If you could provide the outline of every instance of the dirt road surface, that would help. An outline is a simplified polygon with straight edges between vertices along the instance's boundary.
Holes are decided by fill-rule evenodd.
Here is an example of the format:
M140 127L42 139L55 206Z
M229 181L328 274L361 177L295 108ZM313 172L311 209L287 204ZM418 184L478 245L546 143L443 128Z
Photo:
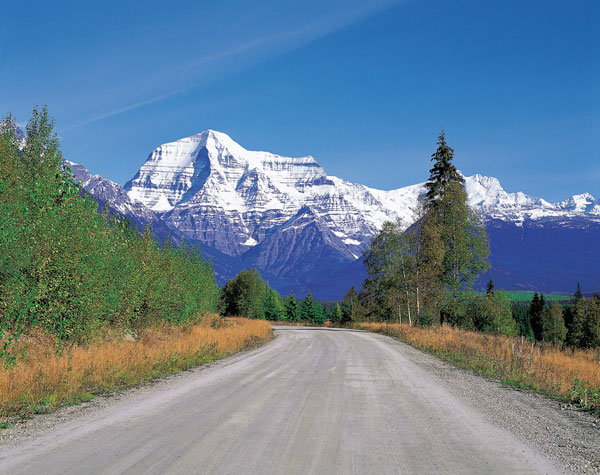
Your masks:
M63 474L165 473L258 474L562 473L571 471L595 473L600 467L600 428L596 417L569 409L543 397L514 390L465 372L390 338L364 332L319 328L277 327L277 338L263 347L165 380L41 417L1 432L0 473Z

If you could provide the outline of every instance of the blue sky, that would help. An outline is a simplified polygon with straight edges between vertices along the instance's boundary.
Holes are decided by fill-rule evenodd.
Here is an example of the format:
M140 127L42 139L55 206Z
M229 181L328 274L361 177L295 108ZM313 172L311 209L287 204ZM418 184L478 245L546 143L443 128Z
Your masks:
M521 191L555 201L585 190L600 198L600 10L597 1L374 0L370 2L350 0L288 2L274 1L152 1L138 2L4 2L0 19L0 114L11 112L24 123L36 104L47 104L55 120L65 156L119 183L129 180L155 146L211 128L225 132L245 147L293 156L312 154L330 174L378 188L391 189L426 180L438 132L443 127L456 152L455 163L465 174L480 173L498 177L507 191Z

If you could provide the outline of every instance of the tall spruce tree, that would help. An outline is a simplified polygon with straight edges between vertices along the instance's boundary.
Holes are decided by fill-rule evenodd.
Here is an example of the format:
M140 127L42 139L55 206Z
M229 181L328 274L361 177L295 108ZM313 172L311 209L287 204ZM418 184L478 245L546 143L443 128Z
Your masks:
M530 305L528 313L529 317L529 321L534 335L534 338L539 341L543 340L543 335L542 314L545 308L545 302L543 294L539 294L535 292Z
M433 167L430 170L430 177L425 185L427 192L425 196L427 205L430 208L435 206L444 194L451 183L457 183L464 184L464 180L452 162L454 155L454 150L447 145L443 129L438 138L436 153L432 154L431 159L434 163Z
M300 320L300 309L297 301L292 291L284 300L284 312L286 321L295 322Z
M488 268L489 245L487 234L479 216L469 207L463 178L453 164L454 152L446 142L443 130L438 139L438 148L431 158L434 164L430 171L430 176L426 184L425 209L430 219L437 223L440 241L443 251L442 267L440 279L448 292L449 299L444 305L449 323L456 324L463 320L460 317L459 293L461 289L470 288L479 274Z

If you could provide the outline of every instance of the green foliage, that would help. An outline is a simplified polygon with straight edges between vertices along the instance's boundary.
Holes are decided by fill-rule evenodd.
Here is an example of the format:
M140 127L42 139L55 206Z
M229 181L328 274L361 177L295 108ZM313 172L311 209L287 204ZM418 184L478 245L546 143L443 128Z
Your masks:
M221 290L222 311L225 316L238 316L250 318L264 318L265 305L269 294L269 289L267 284L262 279L258 270L254 269L241 271L235 278L227 282Z
M456 183L451 183L446 188L445 192L430 212L436 215L441 227L440 238L445 247L441 280L455 299L461 289L472 287L473 283L480 273L485 272L489 266L487 259L489 255L489 247L487 235L479 217L469 206L467 202L467 196L462 184Z
M534 341L535 339L531 326L529 316L529 305L526 301L518 300L511 300L511 309L513 317L517 325L518 334L527 338L531 341ZM506 293L509 297L510 300L510 293Z
M248 318L259 318L274 321L296 321L299 317L298 305L291 293L284 302L278 292L270 287L261 277L259 271L255 269L241 271L236 277L227 282L221 290L219 308L220 313L225 316L240 316Z
M276 321L277 320L285 320L284 315L285 316L283 304L279 295L278 292L273 289L268 289L265 303L264 312L264 316L266 320Z
M74 184L68 168L64 166L57 138L53 131L53 122L45 109L35 109L27 128L27 137L23 147L16 136L14 120L9 116L0 127L0 334L3 339L3 357L10 359L7 343L26 329L39 326L70 342L88 338L96 328L108 324L116 324L126 328L137 328L162 320L183 322L207 312L214 312L218 290L210 264L205 261L197 250L183 246L176 250L169 245L159 246L149 231L142 236L118 218L97 211L97 203Z
M300 308L298 303L292 291L285 299L284 302L284 310L285 320L292 322L296 322L300 320L301 317L300 312Z
M600 389L594 387L590 384L580 380L576 375L572 386L569 390L569 394L572 401L585 409L600 408Z
M592 299L584 298L578 285L577 290L571 303L565 310L565 318L567 330L566 342L569 346L583 348L591 348L600 347L600 297L596 294Z
M461 297L462 292L471 288L476 278L489 267L488 261L489 249L487 234L478 215L469 207L463 179L452 163L454 151L446 144L443 132L439 137L437 151L431 156L434 163L429 180L426 184L427 192L416 213L417 221L404 234L395 223L385 223L364 254L366 268L369 275L361 291L361 301L367 309L367 319L388 320L395 314L397 321L419 321L422 312L431 317L439 315L440 322L472 329L474 321ZM493 299L484 305L506 307ZM495 320L495 325L504 327L502 331L511 332L509 328ZM503 310L489 308L489 312L503 313ZM493 283L488 292L494 294Z
M313 324L323 324L325 321L325 316L323 308L320 303L313 298L311 293L309 289L306 296L301 305L300 310L301 319L310 321Z
M474 293L471 289L476 278L488 269L489 244L487 234L479 216L469 207L463 179L452 163L454 151L447 145L443 131L438 138L438 148L431 158L434 162L426 188L426 194L416 213L416 222L404 233L396 223L385 223L378 235L374 237L364 255L368 277L364 282L356 303L341 302L342 318L351 318L360 321L385 321L416 322L420 325L427 326L437 322L463 328L509 335L520 335L532 340L543 340L559 345L565 342L572 347L591 348L600 347L600 297L584 298L579 285L569 306L562 308L563 295L552 295L548 300L553 303L548 307L544 295L527 291L507 292L496 290L493 281L489 280L486 292Z
M338 322L342 322L343 317L341 308L339 304L337 302L330 313L329 318L331 321Z
M535 292L528 311L529 319L534 336L537 341L542 340L543 329L542 320L542 315L544 311L545 307L545 301L543 293L538 296L537 292Z
M475 330L507 335L514 335L518 334L518 326L513 318L510 301L504 292L500 291L492 291L483 296L472 295L469 300L467 312Z
M354 286L351 286L345 295L342 301L341 308L342 317L341 318L341 324L346 324L356 319L356 315L358 308L360 304L358 295Z
M565 340L567 334L567 330L564 323L563 310L562 306L554 300L549 307L546 307L542 313L542 341L550 342L556 345L562 345Z
M415 276L414 272L415 266L415 257L412 251L411 234L401 232L396 224L390 222L386 222L377 236L372 240L370 245L364 254L366 268L371 280L376 280L379 288L383 306L387 309L387 313L396 313L398 321L402 321L402 316L406 315L409 320L414 311Z

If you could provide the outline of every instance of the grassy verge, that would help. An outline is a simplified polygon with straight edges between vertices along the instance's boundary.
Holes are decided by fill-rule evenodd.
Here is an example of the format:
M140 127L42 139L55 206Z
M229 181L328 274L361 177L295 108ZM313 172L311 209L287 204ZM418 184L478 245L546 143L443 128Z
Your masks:
M519 388L534 390L593 411L600 411L600 351L564 350L548 345L533 344L525 339L472 332L446 327L425 328L396 324L374 323L355 323L356 328L392 336L417 348L428 352L458 366L502 381Z
M0 367L0 428L16 417L25 417L33 413L49 412L59 407L91 399L95 395L141 383L159 377L169 375L211 361L225 357L239 351L253 347L270 339L272 335L271 325L266 321L231 318L222 320L217 317L205 319L202 324L191 326L166 326L148 329L136 339L118 332L108 332L86 346L76 346L60 354L56 353L56 342L46 334L29 335L22 343L22 357L17 364L8 368Z

